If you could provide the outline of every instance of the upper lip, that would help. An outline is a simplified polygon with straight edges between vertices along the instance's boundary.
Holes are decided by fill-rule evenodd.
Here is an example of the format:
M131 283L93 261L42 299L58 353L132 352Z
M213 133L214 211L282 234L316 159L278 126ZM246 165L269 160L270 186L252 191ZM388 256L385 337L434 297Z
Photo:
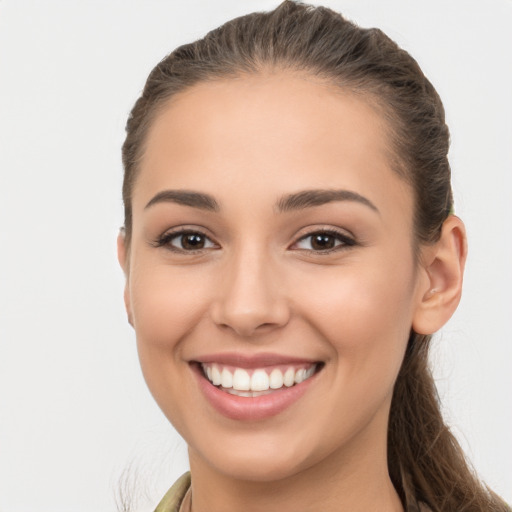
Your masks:
M224 353L208 354L195 358L190 362L205 363L215 363L228 365L236 367L251 369L272 366L291 364L291 365L319 363L317 359L299 358L282 354L266 353L261 353L248 355L239 353L229 352Z

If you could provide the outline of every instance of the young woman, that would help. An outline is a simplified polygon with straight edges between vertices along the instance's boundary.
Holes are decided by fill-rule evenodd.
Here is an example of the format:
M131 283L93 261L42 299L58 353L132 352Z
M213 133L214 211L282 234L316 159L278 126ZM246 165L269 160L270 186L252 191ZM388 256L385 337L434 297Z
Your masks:
M195 43L178 48L155 67L129 117L123 150L125 226L119 238L119 258L126 275L125 301L130 323L135 327L142 370L155 400L188 444L191 472L177 482L157 507L158 512L303 511L503 511L511 509L473 476L455 439L443 423L428 363L429 336L445 324L459 303L466 250L465 226L452 212L447 130L440 98L415 61L377 29L360 29L331 10L286 1L270 13L248 15L231 21Z

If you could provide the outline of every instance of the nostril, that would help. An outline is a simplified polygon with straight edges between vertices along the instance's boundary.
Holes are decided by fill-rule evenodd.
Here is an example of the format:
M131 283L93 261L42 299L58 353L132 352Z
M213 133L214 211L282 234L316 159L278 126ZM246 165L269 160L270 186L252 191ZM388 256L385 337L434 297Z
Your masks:
M247 324L233 323L229 324L225 323L217 324L217 326L225 332L230 331L236 334L241 337L246 338L256 337L270 332L274 330L283 327L279 324L275 323L266 322L259 324Z
M265 333L284 326L288 323L289 315L286 308L264 308L244 309L233 307L218 307L213 309L211 317L213 322L221 329L225 331L231 330L241 336L248 337Z

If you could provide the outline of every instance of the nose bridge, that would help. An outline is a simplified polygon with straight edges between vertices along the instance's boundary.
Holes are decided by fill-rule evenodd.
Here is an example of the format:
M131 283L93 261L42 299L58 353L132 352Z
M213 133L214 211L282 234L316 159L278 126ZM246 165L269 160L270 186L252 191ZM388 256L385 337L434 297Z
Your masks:
M289 314L283 290L279 285L279 274L277 266L266 249L259 244L247 244L238 248L225 262L222 274L219 278L218 298L214 307L214 319L217 324L229 327L242 336L250 336L265 329L281 326L287 322Z

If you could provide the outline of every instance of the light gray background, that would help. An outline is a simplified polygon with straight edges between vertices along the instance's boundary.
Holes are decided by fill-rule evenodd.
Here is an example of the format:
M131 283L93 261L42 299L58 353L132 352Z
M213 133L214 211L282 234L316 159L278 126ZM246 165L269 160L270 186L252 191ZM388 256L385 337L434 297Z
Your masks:
M138 511L150 510L169 485L187 467L185 447L151 399L138 368L133 333L126 322L122 302L123 277L115 260L115 236L122 221L120 149L126 116L153 65L178 44L190 41L235 15L276 6L276 0L207 0L167 1L162 0L56 1L2 0L0 8L0 512L53 511L114 511L113 495L122 471L130 465L134 470L127 483L140 490ZM457 314L437 339L433 359L446 416L483 478L508 500L512 502L512 341L509 326L512 310L512 172L512 1L333 0L326 2L363 26L379 26L416 57L443 97L453 140L451 153L457 213L467 222L470 249L464 298Z

